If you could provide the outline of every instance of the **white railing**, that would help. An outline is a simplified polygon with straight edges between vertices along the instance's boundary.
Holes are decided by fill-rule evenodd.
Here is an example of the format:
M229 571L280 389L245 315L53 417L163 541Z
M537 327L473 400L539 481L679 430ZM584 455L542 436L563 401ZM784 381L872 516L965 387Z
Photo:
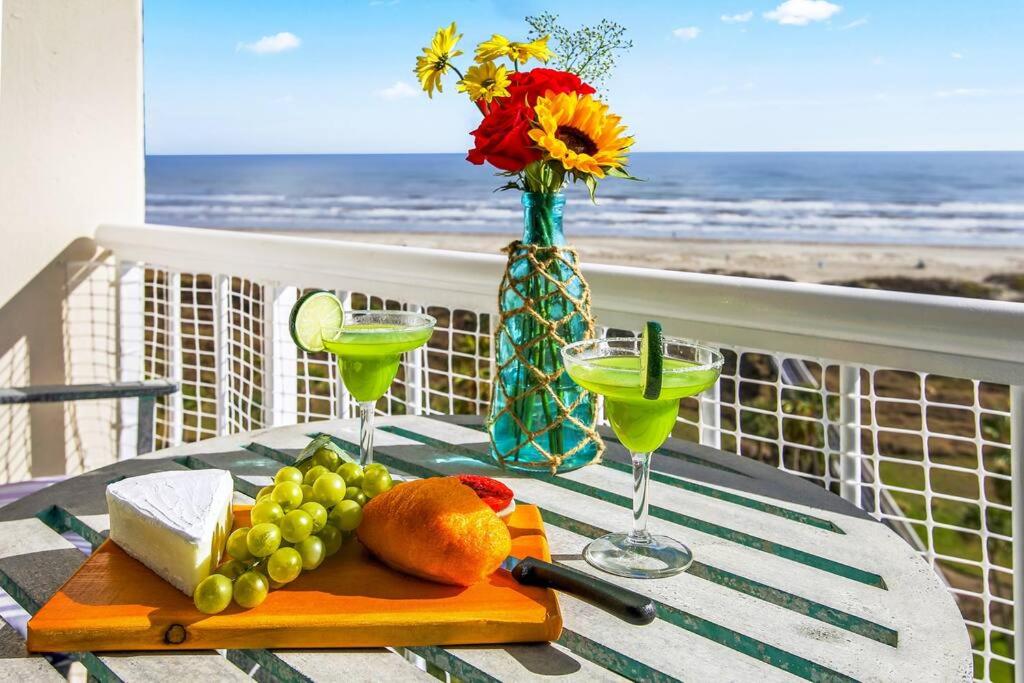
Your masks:
M1024 637L1011 646L1014 627L1024 634L1024 572L1011 572L1024 553L1012 540L1024 537L1024 504L1019 504L1024 478L1018 466L1024 453L1024 305L1018 304L589 264L584 267L601 326L634 331L647 319L660 319L667 333L703 340L723 348L729 362L715 391L685 403L677 435L758 458L828 487L896 529L943 575L960 604L975 646L977 678L1000 681L1024 654ZM352 406L328 358L297 353L287 333L287 312L301 289L314 287L336 290L352 305L415 307L431 311L441 321L429 348L405 360L399 382L378 408L384 412L479 413L486 411L493 362L490 343L503 257L238 232L152 226L101 226L95 239L117 257L119 278L120 371L123 380L166 375L183 382L184 392L157 412L158 436L168 443L301 420L352 415ZM122 443L133 443L131 405L124 408Z

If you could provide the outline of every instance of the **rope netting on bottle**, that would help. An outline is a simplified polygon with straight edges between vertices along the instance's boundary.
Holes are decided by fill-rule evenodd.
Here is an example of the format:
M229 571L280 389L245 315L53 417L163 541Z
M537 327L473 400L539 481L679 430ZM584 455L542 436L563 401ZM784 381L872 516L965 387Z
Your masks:
M495 394L501 392L508 398L503 407L490 415L491 426L507 415L521 431L524 439L504 451L494 437L494 429L489 430L493 450L502 464L515 459L524 448L531 447L546 459L553 474L564 461L592 445L596 446L596 462L604 452L604 444L596 428L596 410L590 410L588 419L579 419L580 408L591 398L586 391L559 391L565 372L559 351L568 344L578 340L569 335L582 323L583 339L594 338L595 320L591 313L591 292L579 268L577 252L572 248L538 245L514 241L501 251L508 254L508 262L499 291L499 318L496 338L499 346L506 340L515 353L498 361L495 377ZM567 449L551 448L552 444L564 443L560 435L571 425L584 436ZM532 421L533 407L539 402L549 411L539 423ZM521 371L508 372L517 364ZM509 300L519 304L510 307ZM518 264L526 261L525 269Z

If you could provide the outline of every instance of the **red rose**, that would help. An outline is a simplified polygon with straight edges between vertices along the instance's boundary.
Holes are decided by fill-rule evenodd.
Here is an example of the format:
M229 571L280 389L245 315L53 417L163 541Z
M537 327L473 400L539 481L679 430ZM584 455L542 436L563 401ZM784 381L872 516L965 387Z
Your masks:
M555 94L567 92L576 92L581 95L592 94L596 91L589 85L583 82L574 74L567 72L543 68L536 68L529 71L510 74L509 100L524 102L532 108L538 98L551 91Z
M487 162L504 171L519 172L529 164L541 158L541 154L528 136L535 117L533 106L538 98L550 91L556 94L575 91L581 94L591 94L595 92L592 87L584 83L574 74L550 69L537 68L527 72L518 72L510 75L509 97L493 100L479 127L471 133L474 137L475 145L468 153L467 160L478 165Z

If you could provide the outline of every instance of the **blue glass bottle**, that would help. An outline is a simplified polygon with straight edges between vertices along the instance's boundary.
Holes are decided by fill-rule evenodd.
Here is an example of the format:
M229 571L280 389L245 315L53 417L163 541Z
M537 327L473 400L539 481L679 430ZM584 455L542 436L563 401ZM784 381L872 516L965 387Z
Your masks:
M548 327L566 343L582 340L590 334L586 318L591 311L579 311L573 299L589 310L589 296L584 296L586 285L567 263L576 264L575 252L566 250L562 223L565 195L523 192L524 228L522 242L512 246L499 301L503 322L496 335L496 374L488 424L494 457L513 469L540 471L571 471L589 463L598 456L602 446L569 420L559 419L555 397L566 407L579 402L572 414L581 423L592 427L594 423L594 397L576 385L562 368L560 345L546 334ZM560 370L561 374L548 390L538 390L538 376L549 376ZM563 284L568 296L562 294L555 282ZM542 432L531 441L528 434ZM544 455L543 450L555 457L554 461ZM541 267L530 261L531 253ZM541 273L542 269L547 271L550 280Z

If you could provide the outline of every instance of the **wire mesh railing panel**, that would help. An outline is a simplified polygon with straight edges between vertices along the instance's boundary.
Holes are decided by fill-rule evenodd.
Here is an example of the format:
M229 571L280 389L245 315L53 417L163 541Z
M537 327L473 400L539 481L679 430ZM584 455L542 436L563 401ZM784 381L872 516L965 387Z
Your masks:
M225 337L223 341L226 345L228 376L225 386L227 393L225 422L227 432L247 431L265 426L264 401L265 376L264 359L266 304L264 298L265 286L244 278L232 277L229 282L225 327Z
M196 441L217 435L217 407L216 298L215 279L208 275L180 274L180 302L182 438L186 442Z
M143 280L143 339L142 380L174 378L172 367L176 332L173 327L171 271L156 267L146 267ZM176 421L181 418L173 413L173 397L165 396L157 399L154 417L154 449L175 445L176 441L174 437Z

